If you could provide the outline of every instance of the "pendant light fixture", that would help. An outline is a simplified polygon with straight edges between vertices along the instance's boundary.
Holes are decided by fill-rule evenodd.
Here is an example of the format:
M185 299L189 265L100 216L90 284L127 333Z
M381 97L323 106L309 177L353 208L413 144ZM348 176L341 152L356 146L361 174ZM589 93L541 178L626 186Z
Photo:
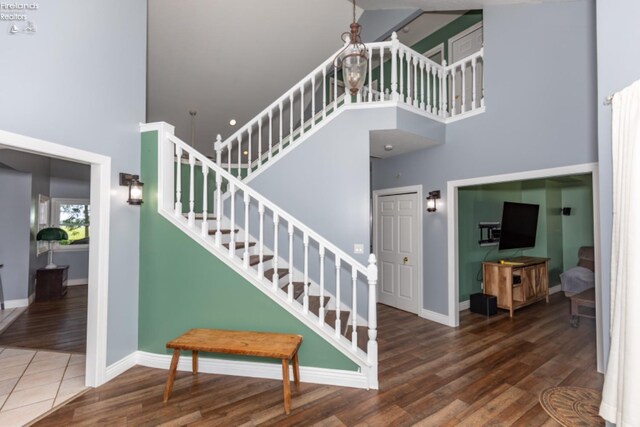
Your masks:
M342 34L342 39L345 43L349 43L336 57L334 61L334 65L336 69L342 68L343 80L345 89L349 91L351 95L356 95L363 86L366 78L366 73L368 61L367 49L360 37L361 26L356 21L356 7L355 0L353 0L353 21L350 26L350 32L346 32Z

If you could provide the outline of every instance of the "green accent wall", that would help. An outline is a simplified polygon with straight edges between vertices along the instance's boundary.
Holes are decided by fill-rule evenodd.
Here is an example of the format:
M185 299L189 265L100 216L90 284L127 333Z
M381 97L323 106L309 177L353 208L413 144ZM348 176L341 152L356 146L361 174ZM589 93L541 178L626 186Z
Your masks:
M142 135L141 179L144 183L144 203L141 207L140 230L139 324L138 339L138 350L159 354L170 354L165 348L165 343L192 328L211 328L291 333L301 334L304 338L299 354L301 365L306 366L356 371L358 366L216 257L190 238L157 212L157 132L147 132ZM217 355L213 357L281 363L275 360Z
M411 46L411 48L422 54L428 51L442 43L444 44L444 58L448 60L448 40L461 32L478 23L483 21L483 15L482 10L474 10L466 13L428 36Z
M544 179L475 186L460 188L458 195L459 293L459 302L468 300L470 294L481 292L481 263L485 260L494 260L523 255L545 257L551 258L549 265L550 286L560 284L559 274L577 264L577 254L580 246L593 246L593 212L591 175L577 175L553 179ZM540 207L535 247L524 250L498 251L498 246L481 246L477 243L480 238L478 222L501 221L503 201L538 204ZM572 207L571 216L563 216L560 212L561 207Z

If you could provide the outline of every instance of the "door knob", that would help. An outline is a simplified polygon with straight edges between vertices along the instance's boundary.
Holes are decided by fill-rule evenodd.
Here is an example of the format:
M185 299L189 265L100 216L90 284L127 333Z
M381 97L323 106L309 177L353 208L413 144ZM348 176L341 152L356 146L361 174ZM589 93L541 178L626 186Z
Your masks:
M408 257L405 256L403 259L403 261L405 264L409 261Z

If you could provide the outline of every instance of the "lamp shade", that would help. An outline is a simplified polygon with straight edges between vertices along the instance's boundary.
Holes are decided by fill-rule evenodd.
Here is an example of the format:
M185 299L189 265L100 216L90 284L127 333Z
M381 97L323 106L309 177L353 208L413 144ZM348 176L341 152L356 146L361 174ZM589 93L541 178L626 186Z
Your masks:
M50 228L45 228L39 231L36 237L38 241L55 241L68 240L68 235L66 231L60 228L54 227L48 227Z

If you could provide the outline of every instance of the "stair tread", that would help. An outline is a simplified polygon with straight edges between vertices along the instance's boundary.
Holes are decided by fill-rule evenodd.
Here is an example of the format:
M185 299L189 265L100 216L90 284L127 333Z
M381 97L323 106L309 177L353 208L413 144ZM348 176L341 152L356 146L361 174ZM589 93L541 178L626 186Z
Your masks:
M264 271L264 275L268 280L272 281L275 273L275 270L272 268ZM288 269L284 268L279 268L278 271L278 277L281 278L287 275L288 275L289 271Z
M320 296L318 296L312 295L314 296L309 296L309 311L313 312L316 316L319 316L320 300ZM330 297L326 296L324 298L324 302L323 306L326 306L330 299Z
M304 293L304 282L292 282L293 286L293 299L296 300ZM288 293L288 283L281 287L281 289L286 293Z
M235 244L235 248L238 249L244 249L244 242L236 242ZM256 245L256 242L249 242L249 245L247 246L251 247ZM223 246L229 249L230 243L224 243Z
M195 219L198 220L202 220L203 218L203 214L201 213L195 213ZM210 214L207 215L207 220L214 220L218 219ZM187 213L183 213L184 218L188 218L188 211Z
M231 234L232 230L230 229L220 229L220 233L223 234ZM211 230L209 230L208 234L211 235L215 235L217 232L216 228ZM239 231L239 229L235 229L234 228L233 233L238 233Z
M341 328L342 330L340 331L342 335L345 335L347 327L348 327L347 323L350 313L349 311L340 311ZM325 323L329 325L335 329L336 319L337 318L335 310L328 310L325 315Z
M252 266L259 264L260 260L260 256L258 255L251 255L249 259L249 265ZM272 259L273 259L273 255L263 255L263 262L266 262Z
M357 329L357 346L362 350L366 352L367 348L368 338L368 326L357 326L356 331ZM351 341L353 328L351 324L347 328L345 335L347 339Z

